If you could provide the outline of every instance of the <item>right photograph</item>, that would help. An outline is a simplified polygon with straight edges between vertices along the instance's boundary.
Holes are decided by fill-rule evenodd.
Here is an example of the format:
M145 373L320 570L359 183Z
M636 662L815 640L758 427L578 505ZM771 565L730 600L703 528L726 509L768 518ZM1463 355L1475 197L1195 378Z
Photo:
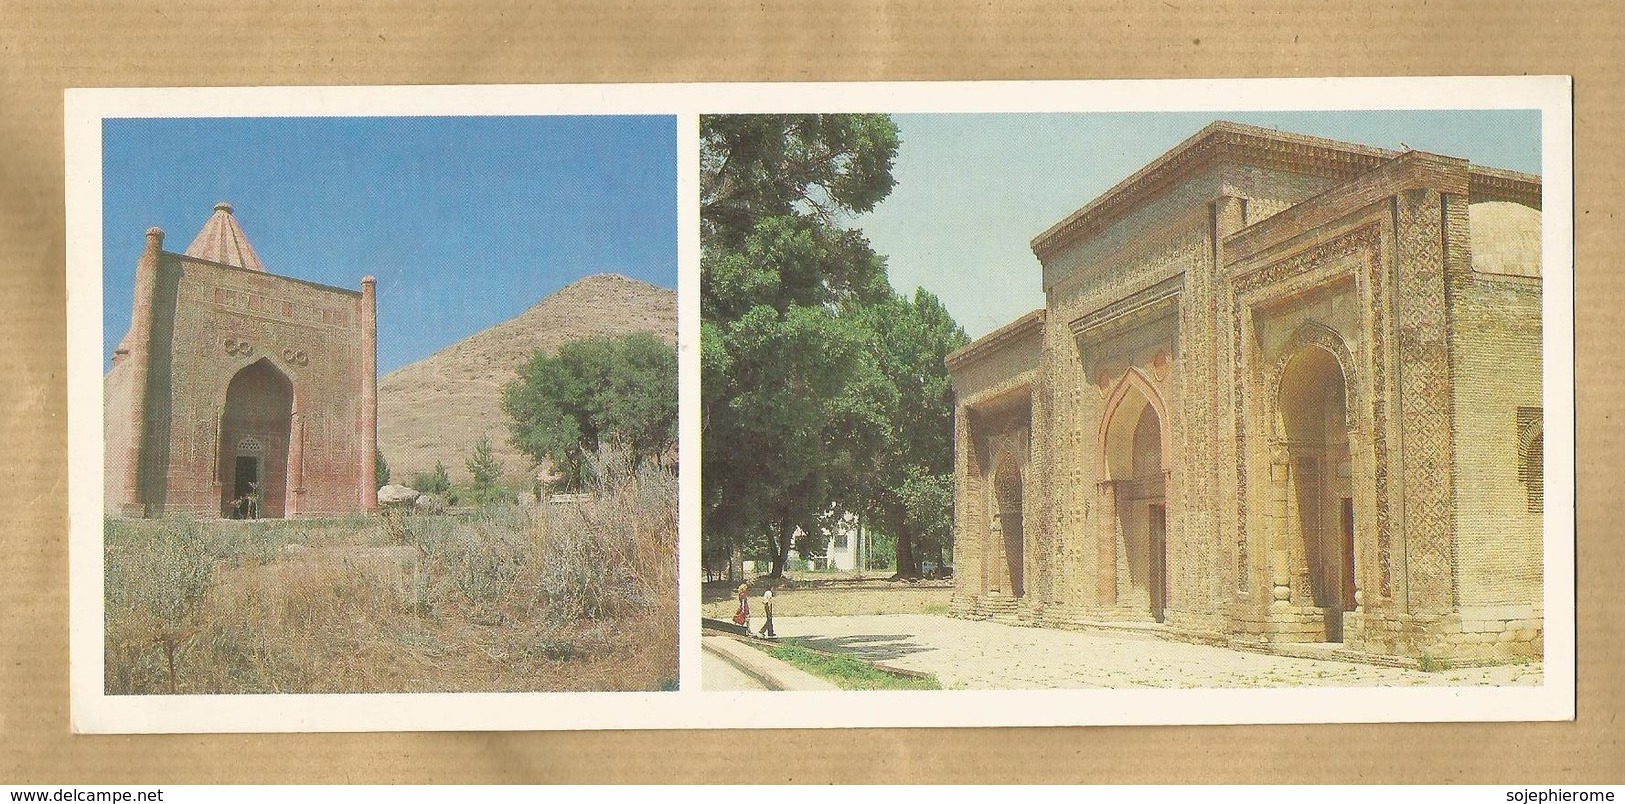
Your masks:
M721 115L700 116L702 687L707 690L859 690L1487 686L1542 685L1545 643L1541 113L1537 110Z

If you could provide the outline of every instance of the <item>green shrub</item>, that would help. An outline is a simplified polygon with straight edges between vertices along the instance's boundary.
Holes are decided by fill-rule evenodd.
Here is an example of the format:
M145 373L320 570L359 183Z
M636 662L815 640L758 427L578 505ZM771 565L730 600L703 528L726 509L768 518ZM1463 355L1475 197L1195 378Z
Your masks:
M458 497L451 484L448 470L442 462L437 462L433 471L429 473L419 473L414 476L411 487L422 494L432 494L442 499L449 505L457 505Z

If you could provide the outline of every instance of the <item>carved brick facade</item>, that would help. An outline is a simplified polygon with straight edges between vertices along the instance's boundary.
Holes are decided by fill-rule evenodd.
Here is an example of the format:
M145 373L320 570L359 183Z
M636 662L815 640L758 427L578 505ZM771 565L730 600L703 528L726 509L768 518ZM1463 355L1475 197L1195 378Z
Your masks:
M363 278L359 292L266 273L227 204L220 204L185 254L163 251L163 231L151 228L137 266L131 328L119 346L104 384L106 450L104 507L111 514L130 517L174 515L271 517L341 514L375 509L376 391L376 312L373 277Z
M1032 241L1043 270L1046 306L948 357L957 395L956 614L1043 626L1152 628L1186 639L1287 650L1304 643L1342 643L1340 652L1400 660L1428 655L1468 662L1542 653L1540 179L1416 151L1402 153L1220 122L1205 129Z

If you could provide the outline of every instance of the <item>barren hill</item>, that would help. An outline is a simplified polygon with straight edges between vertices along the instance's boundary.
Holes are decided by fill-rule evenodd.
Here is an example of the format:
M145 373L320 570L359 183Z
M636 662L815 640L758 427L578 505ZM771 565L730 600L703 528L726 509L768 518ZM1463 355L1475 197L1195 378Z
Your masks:
M468 337L428 357L385 375L379 382L379 443L395 482L409 483L414 473L431 471L437 460L445 463L454 482L468 481L465 458L482 435L487 436L511 477L525 470L531 462L508 444L507 419L500 406L502 388L517 377L516 371L539 348L552 355L562 343L595 336L616 336L648 330L668 342L675 343L677 311L676 292L611 273L585 277L555 292L515 318Z

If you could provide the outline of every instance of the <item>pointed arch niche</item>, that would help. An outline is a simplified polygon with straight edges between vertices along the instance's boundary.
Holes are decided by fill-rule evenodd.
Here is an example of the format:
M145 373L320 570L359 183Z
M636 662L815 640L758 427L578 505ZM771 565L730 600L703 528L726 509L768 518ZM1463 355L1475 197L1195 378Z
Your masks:
M1276 596L1320 610L1325 642L1344 641L1343 615L1358 610L1356 559L1356 507L1354 401L1349 368L1352 362L1346 345L1331 329L1308 322L1295 333L1275 370L1273 401L1277 461L1285 461L1285 488L1280 492L1287 539L1284 552L1289 562L1291 590L1277 590Z
M1145 612L1156 622L1163 622L1168 607L1166 468L1170 465L1166 435L1166 407L1152 383L1136 369L1129 369L1108 397L1100 429L1096 459L1101 511L1099 592L1103 605L1116 605Z
M1000 559L994 569L995 588L1000 589L1017 598L1024 597L1025 528L1023 514L1023 474L1021 462L1008 453L997 465L993 478L990 502L990 524L997 529L996 544Z
M281 518L287 514L287 481L294 394L291 380L267 358L261 358L238 371L229 382L221 415L219 450L220 513L223 517L234 518L250 517Z

